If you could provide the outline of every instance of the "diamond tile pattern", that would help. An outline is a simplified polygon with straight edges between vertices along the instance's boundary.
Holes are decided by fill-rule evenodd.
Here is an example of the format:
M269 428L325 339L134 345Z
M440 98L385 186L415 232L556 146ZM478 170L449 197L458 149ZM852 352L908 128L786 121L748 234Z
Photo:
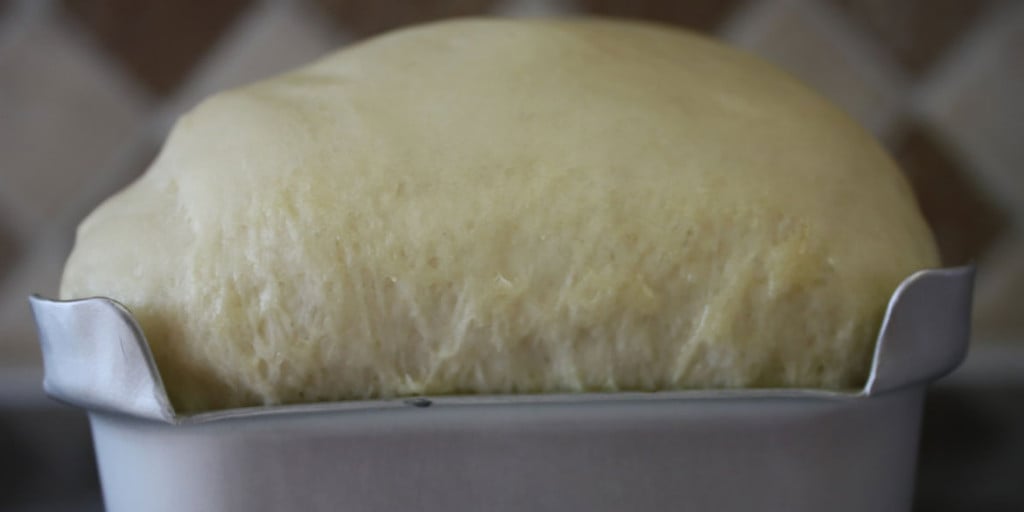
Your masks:
M1021 138L1024 133L1024 53L1024 2L1007 2L987 19L941 71L937 83L926 85L922 102L928 122L949 141L949 145L971 163L971 169L987 187L991 195L1013 210L1017 219L1024 222L1024 145Z
M71 15L81 21L111 55L115 56L143 84L156 93L167 94L175 88L247 4L247 0L176 0L172 2L161 0L65 0L63 4Z
M1024 39L1024 2L1001 0L380 0L0 0L0 378L11 369L39 372L40 356L26 299L29 293L55 294L75 225L99 200L131 181L149 165L172 121L209 93L277 73L361 38L417 22L469 15L605 15L650 20L706 31L777 63L827 96L884 140L906 171L948 264L979 263L973 350L1024 347ZM969 398L947 394L929 402L917 499L919 510L1024 510L1024 497L1018 477L1024 443L1019 405L1021 380L1015 390L972 390ZM20 434L4 411L0 392L0 475L21 490L13 494L0 482L0 509L49 510L46 504L24 502L52 489L64 510L102 510L90 464L66 463L58 456L88 446L82 425L52 452L35 455L3 440ZM26 464L41 461L32 471L11 470L4 457ZM38 480L58 466L69 468L59 479Z
M188 83L181 88L177 97L166 105L165 129L182 114L207 96L219 91L269 77L313 60L337 48L346 37L332 28L329 22L316 23L318 11L311 5L285 2L272 2L253 7L237 20L230 31L224 36L216 48L207 54L206 62L197 67Z
M491 0L419 0L412 2L365 0L315 0L334 20L341 29L359 36L366 36L376 34L394 28L415 23L454 17L487 14L495 2Z
M45 19L23 31L18 40L0 48L0 147L4 162L3 172L0 176L0 199L25 222L34 223L26 230L33 230L52 221L68 207L82 199L106 173L106 166L144 124L148 105L135 83L125 82L125 76L102 55L96 54L77 33L59 19Z
M868 31L892 51L893 56L900 60L911 72L919 74L929 69L957 40L991 2L982 0L902 0L898 1L882 0L834 0L836 4L845 10L853 21Z
M874 65L866 45L856 39L848 24L836 19L820 8L807 8L802 4L794 2L758 2L731 27L728 36L738 45L773 62L802 80L844 109L879 137L887 137L893 130L904 95L903 86L898 76L893 76L885 66Z
M986 261L987 252L1006 237L1021 237L1024 224L1024 149L1018 138L1024 131L1024 66L1019 64L1024 41L1024 3L990 0L910 0L899 2L856 0L671 1L667 0L429 0L414 2L359 0L178 0L55 0L43 3L0 1L4 23L0 25L0 147L5 163L0 171L1 263L16 273L38 266L24 264L39 237L69 237L69 228L102 197L133 179L149 160L173 119L210 92L282 71L358 38L414 22L497 12L512 14L574 13L629 17L692 27L722 36L781 65L836 102L887 142L906 169L949 262ZM983 323L999 316L979 314L979 332L985 332ZM1024 328L1009 333L1024 342Z

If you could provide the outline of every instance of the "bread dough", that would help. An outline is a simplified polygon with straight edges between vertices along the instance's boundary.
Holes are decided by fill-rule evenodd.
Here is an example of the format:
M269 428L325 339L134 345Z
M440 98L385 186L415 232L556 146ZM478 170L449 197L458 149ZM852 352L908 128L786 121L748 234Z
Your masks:
M103 204L82 223L62 280L62 299L106 295L127 304L144 330L174 405L182 412L254 405L451 393L530 393L756 387L848 388L863 385L886 301L900 281L916 270L937 265L936 247L904 177L879 145L849 117L788 76L755 58L687 32L639 23L590 20L564 21L457 20L401 30L351 47L289 74L211 97L179 120L157 160L142 178Z

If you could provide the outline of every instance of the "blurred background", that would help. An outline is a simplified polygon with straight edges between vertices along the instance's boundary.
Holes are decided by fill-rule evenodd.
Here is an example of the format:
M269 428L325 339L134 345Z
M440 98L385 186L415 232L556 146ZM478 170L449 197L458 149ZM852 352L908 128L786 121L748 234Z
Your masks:
M916 509L930 511L1024 510L1024 2L984 0L673 1L669 0L439 0L406 1L342 0L273 1L265 0L0 0L0 510L102 510L87 423L83 415L42 396L40 358L26 298L31 292L54 296L64 258L70 249L76 223L102 199L137 177L154 157L173 121L209 93L281 72L350 43L388 29L422 21L463 15L544 16L595 14L655 20L713 34L777 63L825 94L879 136L902 165L937 236L946 264L978 263L974 337L967 365L935 386L927 402Z

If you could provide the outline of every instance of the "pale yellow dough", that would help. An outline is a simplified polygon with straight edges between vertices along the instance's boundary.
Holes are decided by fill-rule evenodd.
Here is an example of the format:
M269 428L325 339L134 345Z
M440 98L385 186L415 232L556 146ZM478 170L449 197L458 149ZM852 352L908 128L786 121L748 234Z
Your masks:
M83 222L63 277L62 299L104 295L124 302L141 322L175 407L184 412L251 405L451 393L523 393L754 387L854 388L863 384L886 301L903 277L938 263L934 243L902 174L873 138L844 114L783 73L745 54L682 31L626 22L461 20L402 30L341 51L296 72L211 97L178 122L158 159L141 179L102 205Z

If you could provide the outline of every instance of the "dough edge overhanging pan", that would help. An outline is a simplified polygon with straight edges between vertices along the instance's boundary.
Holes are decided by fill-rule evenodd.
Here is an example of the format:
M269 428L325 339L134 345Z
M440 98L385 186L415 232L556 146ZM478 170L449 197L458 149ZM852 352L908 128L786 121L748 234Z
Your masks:
M863 389L841 392L805 389L758 389L534 395L440 396L247 408L176 416L141 330L125 307L105 297L60 302L31 296L43 354L45 392L54 399L88 410L107 510L522 510L818 510L910 510L922 404L927 384L953 370L965 357L968 344L974 267L923 270L908 277L893 293L880 329L868 379Z

